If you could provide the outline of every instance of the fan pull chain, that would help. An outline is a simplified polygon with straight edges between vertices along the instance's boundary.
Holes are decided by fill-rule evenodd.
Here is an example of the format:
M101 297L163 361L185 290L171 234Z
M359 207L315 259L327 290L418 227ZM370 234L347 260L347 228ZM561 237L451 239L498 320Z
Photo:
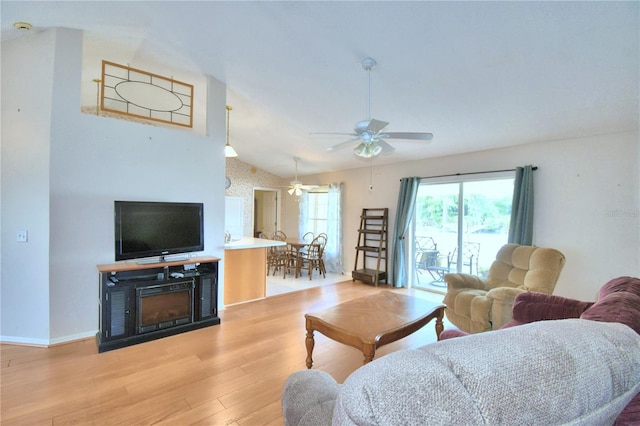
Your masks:
M370 174L370 180L369 191L373 191L374 187L373 184L373 158L375 157L371 157Z

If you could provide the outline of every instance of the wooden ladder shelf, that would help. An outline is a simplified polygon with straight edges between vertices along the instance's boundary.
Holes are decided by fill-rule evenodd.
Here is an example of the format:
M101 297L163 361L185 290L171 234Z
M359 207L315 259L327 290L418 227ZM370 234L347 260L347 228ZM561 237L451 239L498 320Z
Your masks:
M352 274L353 281L357 280L377 286L381 282L388 283L387 278L388 263L387 252L388 228L388 208L366 208L362 210L360 226L358 230L359 234L356 249L355 265Z

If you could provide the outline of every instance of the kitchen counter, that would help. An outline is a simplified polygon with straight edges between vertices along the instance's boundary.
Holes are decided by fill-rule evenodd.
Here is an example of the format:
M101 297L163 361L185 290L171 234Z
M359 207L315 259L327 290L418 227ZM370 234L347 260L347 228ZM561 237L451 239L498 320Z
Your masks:
M264 239L262 238L243 237L235 241L232 239L229 243L225 243L224 248L226 250L247 249L268 247L277 246L282 246L287 244L282 241Z
M270 247L287 245L282 241L245 237L225 244L224 269L224 306L259 299L266 297L266 270L267 251Z

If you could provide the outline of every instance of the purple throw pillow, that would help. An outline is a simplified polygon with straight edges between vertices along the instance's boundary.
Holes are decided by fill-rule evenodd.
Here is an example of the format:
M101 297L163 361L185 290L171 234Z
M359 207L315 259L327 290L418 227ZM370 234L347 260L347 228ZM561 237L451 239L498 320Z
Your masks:
M627 325L640 334L640 295L623 291L619 291L607 295L583 312L580 318L589 320L605 322L618 322Z
M606 295L622 291L632 293L640 296L640 278L636 278L627 276L622 276L611 280L602 286L598 294L598 298L601 299L605 297Z
M516 296L512 310L512 316L514 320L521 324L544 320L552 320L572 318L579 318L582 313L588 308L593 305L593 302L586 302L548 294L533 292L523 292Z
M584 319L605 322L619 322L625 324L633 329L640 334L640 292L640 280L627 277L622 277L611 281L604 286L600 293L601 299L583 313L580 318ZM623 426L636 425L640 424L640 394L638 394L625 408L614 424L616 426ZM632 292L624 291L621 289L631 289Z

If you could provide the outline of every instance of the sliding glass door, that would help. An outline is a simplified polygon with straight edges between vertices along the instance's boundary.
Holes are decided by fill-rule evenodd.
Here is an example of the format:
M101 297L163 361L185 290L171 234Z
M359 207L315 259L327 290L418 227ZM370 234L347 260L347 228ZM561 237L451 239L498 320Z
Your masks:
M424 179L419 187L413 225L412 264L413 287L421 287L444 291L446 287L443 275L450 272L462 272L484 277L501 246L507 242L513 192L513 172L498 173L456 177Z

